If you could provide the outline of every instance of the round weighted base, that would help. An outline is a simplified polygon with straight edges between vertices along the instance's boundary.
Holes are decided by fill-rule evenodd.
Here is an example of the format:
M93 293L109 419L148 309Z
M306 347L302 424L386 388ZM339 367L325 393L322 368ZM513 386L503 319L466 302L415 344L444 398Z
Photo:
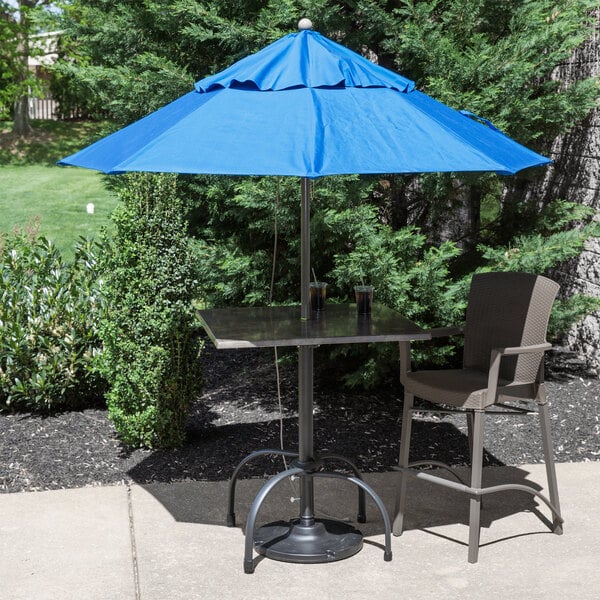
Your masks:
M258 553L271 559L288 562L309 564L329 562L345 559L355 554L362 549L363 537L360 531L348 524L339 521L327 519L315 519L314 524L309 526L302 525L299 518L289 522L278 521L261 527L255 531L254 538L255 549Z

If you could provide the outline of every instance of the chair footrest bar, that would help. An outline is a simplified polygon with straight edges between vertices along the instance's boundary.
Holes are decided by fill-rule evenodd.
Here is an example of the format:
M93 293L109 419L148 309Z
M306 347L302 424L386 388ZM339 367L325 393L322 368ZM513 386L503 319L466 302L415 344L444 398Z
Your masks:
M544 502L552 512L558 525L564 523L564 520L555 506L542 494L530 486L519 484L503 484L481 488L474 488L462 483L458 483L450 481L438 476L416 470L410 467L401 467L397 466L393 469L402 472L417 478L477 497L503 491L517 490L532 494Z
M430 460L425 460L419 461L410 462L406 468L408 469L412 469L416 467L427 466L433 466L444 470L452 476L461 484L468 487L468 483L461 478L449 465L440 461ZM396 466L392 468L395 470L402 470L403 467Z

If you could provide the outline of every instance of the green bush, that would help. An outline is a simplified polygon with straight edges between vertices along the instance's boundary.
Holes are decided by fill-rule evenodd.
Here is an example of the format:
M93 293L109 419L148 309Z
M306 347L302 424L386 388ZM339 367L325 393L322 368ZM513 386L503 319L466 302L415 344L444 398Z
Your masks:
M199 389L201 383L198 356L200 343L196 333L192 304L198 285L194 253L187 236L182 204L176 193L175 176L135 174L121 177L121 204L113 214L114 228L111 239L107 238L101 264L106 281L104 289L107 310L101 324L101 337L105 347L99 366L112 387L106 395L109 414L123 440L132 446L163 447L179 445L183 441L185 422L189 404Z
M554 267L579 255L582 251L587 238L600 236L600 222L595 219L595 210L587 206L571 202L556 200L545 207L537 217L537 225L534 233L515 236L508 245L491 247L481 244L479 249L486 264L476 271L519 271L544 274ZM572 325L579 322L586 316L600 309L600 299L579 294L574 294L567 298L563 297L559 297L555 303L551 316L548 331L548 340L558 344Z
M447 242L436 247L428 244L425 236L412 226L396 230L378 221L375 207L370 206L371 219L352 211L331 214L326 221L332 233L354 222L354 230L351 235L352 243L344 252L335 256L335 265L327 277L338 288L351 290L354 285L364 282L374 286L375 300L397 310L412 320L425 327L454 321L461 316L462 305L456 302L455 291L449 272L450 261L460 253L454 244ZM331 349L332 364L344 365L345 373L340 373L346 385L353 387L370 387L397 379L398 344L373 344L366 347L359 345L338 346ZM441 363L453 354L453 346L415 345L415 361Z
M82 407L103 397L105 383L94 367L94 361L100 351L98 332L98 317L102 309L101 286L92 243L84 240L76 246L74 262L66 263L60 253L46 238L38 236L37 227L30 227L27 231L17 230L11 234L0 237L0 410L24 410L45 411L57 409Z
M563 261L580 254L585 238L598 234L598 224L593 221L593 210L574 203L555 201L528 217L528 226L514 232L509 244L502 244L494 238L478 245L465 262L465 255L454 241L432 243L425 230L412 226L398 227L393 224L392 211L381 196L381 182L373 178L349 176L325 178L314 183L311 210L312 263L318 278L328 282L328 302L351 300L353 286L363 281L375 285L375 300L396 309L424 327L449 325L463 322L471 274L480 271L523 271L543 274ZM192 223L201 257L202 293L207 304L214 306L267 304L271 275L275 274L273 296L274 303L299 302L300 249L299 186L295 178L203 178L187 182L189 199L195 197L198 204L192 214ZM338 370L338 374L348 386L369 387L397 379L397 344L333 346L322 351L324 368ZM555 338L595 307L593 301L575 297L556 304L550 332ZM440 365L460 358L460 337L443 343L415 344L414 358L417 364ZM273 272L273 251L277 257ZM532 211L523 204L521 211Z

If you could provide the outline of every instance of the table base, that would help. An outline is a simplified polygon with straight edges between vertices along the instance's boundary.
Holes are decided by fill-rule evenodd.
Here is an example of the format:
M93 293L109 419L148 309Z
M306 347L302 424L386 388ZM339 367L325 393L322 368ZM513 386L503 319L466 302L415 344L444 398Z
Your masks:
M314 519L313 525L303 525L300 518L288 522L280 521L265 525L256 530L254 536L254 542L255 550L260 554L272 559L286 562L310 564L330 562L345 559L359 552L363 545L363 537L360 531L348 524L343 522L329 519Z

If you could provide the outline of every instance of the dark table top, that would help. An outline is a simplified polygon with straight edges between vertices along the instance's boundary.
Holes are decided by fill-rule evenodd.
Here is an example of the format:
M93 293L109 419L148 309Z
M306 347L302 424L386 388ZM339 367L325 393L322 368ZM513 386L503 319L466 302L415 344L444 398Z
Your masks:
M312 313L310 320L301 320L300 306L236 308L211 309L198 311L200 318L207 333L218 349L336 344L403 341L430 339L430 334L396 311L382 305L374 304L370 316L358 316L355 304L328 304L325 310L319 313Z

